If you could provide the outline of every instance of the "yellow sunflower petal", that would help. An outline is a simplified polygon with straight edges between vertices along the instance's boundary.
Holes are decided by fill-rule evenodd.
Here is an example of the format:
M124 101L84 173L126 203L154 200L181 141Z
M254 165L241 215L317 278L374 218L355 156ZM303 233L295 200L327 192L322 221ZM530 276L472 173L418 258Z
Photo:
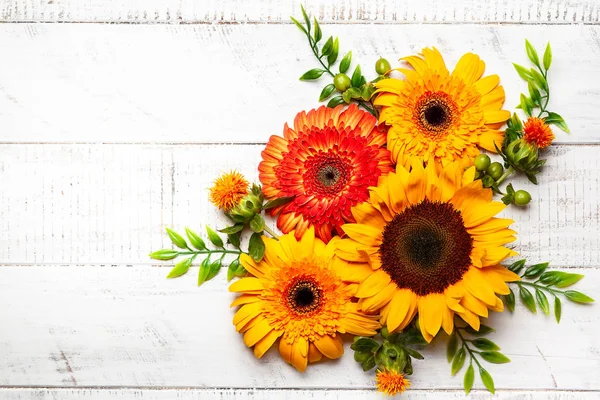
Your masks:
M395 294L390 303L389 312L387 320L387 325L389 330L393 331L397 329L405 318L415 300L415 296L413 292L409 290L405 289L399 289Z
M425 330L433 337L438 333L442 322L442 311L446 306L445 298L443 294L433 293L420 298L418 308L420 326L422 331Z
M372 296L377 293L386 286L390 283L391 279L389 275L383 271L379 270L374 272L365 279L365 281L360 284L356 297L367 297Z

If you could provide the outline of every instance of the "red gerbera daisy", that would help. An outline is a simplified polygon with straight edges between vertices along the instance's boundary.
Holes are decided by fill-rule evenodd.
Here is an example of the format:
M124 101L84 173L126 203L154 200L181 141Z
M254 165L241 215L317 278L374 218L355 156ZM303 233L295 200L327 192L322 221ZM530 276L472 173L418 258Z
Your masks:
M265 197L269 199L287 197L293 197L290 202L271 211L272 216L279 214L277 222L278 228L285 233L295 230L295 236L299 239L309 226L315 226L316 235L327 243L334 233L344 234L340 227L346 222L353 222L351 207L368 199L368 187L377 185L379 176L385 175L393 169L389 151L385 148L386 138L385 132L376 127L376 118L353 105L347 109L339 106L334 109L323 106L315 110L300 113L296 116L293 129L286 124L282 137L272 135L262 155L263 160L258 167Z

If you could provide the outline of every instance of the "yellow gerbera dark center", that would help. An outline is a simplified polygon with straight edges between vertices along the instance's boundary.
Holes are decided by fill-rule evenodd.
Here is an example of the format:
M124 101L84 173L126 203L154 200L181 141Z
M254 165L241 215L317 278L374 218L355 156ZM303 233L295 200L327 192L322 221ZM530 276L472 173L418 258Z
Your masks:
M383 269L387 272L399 288L406 288L419 295L442 292L449 286L459 281L471 264L470 256L473 246L473 240L465 228L461 213L449 203L435 202L426 199L420 203L409 207L392 219L386 226L383 233L383 240L379 250Z
M284 296L290 309L297 314L304 315L315 311L320 307L322 298L322 291L312 279L308 278L299 278L292 283L285 292Z
M419 99L414 110L414 119L423 134L434 137L439 135L446 131L454 122L457 117L457 107L453 100L444 92L425 92Z

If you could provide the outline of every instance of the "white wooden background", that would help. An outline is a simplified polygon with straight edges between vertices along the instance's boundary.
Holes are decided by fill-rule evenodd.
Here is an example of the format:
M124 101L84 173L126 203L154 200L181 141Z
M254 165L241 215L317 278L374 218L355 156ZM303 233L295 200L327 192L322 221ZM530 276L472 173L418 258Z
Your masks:
M320 86L297 81L300 74L315 64L300 32L288 20L288 15L299 15L299 3L270 0L0 0L0 139L0 399L268 399L350 399L377 398L371 376L362 372L349 353L342 360L313 366L302 376L272 353L257 361L231 326L230 295L223 275L199 289L195 287L195 270L179 280L165 280L169 268L148 259L147 252L169 246L163 228L190 226L200 231L203 223L220 224L207 200L207 188L217 173L237 167L253 180L263 144L300 110L315 107ZM477 51L487 63L488 73L499 73L507 94L507 107L514 107L524 86L512 69L511 61L526 62L523 46L525 36L540 48L550 39L555 52L551 74L552 106L568 120L573 135L559 133L538 187L519 181L535 198L528 210L508 209L504 215L516 219L519 251L533 262L550 260L554 266L587 275L578 287L597 299L600 282L600 112L600 4L595 0L410 0L306 0L305 5L322 21L325 33L339 35L342 53L350 49L368 74L380 54L392 60L430 45L438 46L452 66L464 51ZM499 329L493 337L514 362L491 367L500 399L600 399L600 308L565 304L561 324L520 307L512 314L493 315L491 323ZM450 377L442 338L426 352L427 362L416 362L413 386L406 399L463 399L462 377ZM472 399L489 398L478 383Z

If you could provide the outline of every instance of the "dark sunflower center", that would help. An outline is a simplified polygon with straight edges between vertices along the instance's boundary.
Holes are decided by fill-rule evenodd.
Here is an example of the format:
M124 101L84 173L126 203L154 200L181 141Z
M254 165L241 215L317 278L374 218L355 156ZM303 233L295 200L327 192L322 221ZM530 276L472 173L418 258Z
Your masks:
M286 295L288 304L290 308L299 314L306 314L316 310L321 304L322 291L315 283L310 280L299 280L290 286Z
M471 264L470 256L473 246L473 240L465 228L461 213L449 203L433 202L426 199L420 203L407 208L386 225L383 234L383 240L379 249L383 269L388 273L399 288L409 289L419 295L426 295L430 293L441 293L449 286L460 280Z
M438 136L447 130L455 120L457 116L457 108L455 103L448 95L443 92L426 92L416 103L414 118L415 121L423 133L429 136Z
M341 176L341 171L335 167L337 166L331 165L324 165L321 170L317 174L317 178L325 187L329 187L335 185Z

